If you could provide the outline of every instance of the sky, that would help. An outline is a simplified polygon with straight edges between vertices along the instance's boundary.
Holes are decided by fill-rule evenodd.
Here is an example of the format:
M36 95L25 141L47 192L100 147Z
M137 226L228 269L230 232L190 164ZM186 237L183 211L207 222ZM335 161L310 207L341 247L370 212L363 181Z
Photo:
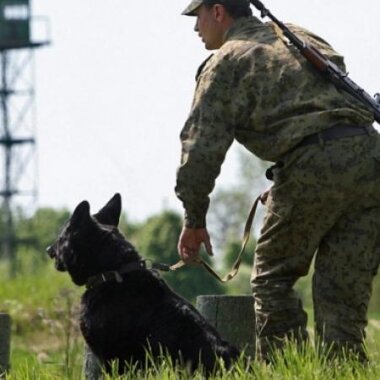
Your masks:
M35 52L35 82L37 114L36 133L37 140L39 207L73 208L84 199L88 199L95 213L116 191L122 194L123 208L131 220L141 220L168 207L181 211L181 204L174 195L175 173L179 162L180 150L179 133L189 112L195 82L194 78L197 67L209 54L193 30L195 19L179 15L188 4L188 0L107 0L33 0L32 14L46 16L50 19L51 45ZM380 25L378 19L380 4L379 0L362 0L359 7L355 0L265 0L265 4L280 20L299 24L325 38L345 57L351 78L372 94L380 90ZM240 147L233 145L217 183L218 188L232 184L236 180L237 154ZM257 194L252 183L252 200Z

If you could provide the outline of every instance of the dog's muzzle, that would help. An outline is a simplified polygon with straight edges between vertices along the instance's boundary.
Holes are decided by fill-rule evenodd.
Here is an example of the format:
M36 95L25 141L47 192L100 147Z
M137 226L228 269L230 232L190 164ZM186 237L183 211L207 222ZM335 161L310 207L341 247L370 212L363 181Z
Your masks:
M46 252L49 256L49 257L53 259L53 257L54 259L56 255L55 254L55 250L54 252L53 246L49 246L46 248Z
M55 260L55 268L59 271L66 271L66 268L64 264L59 260L59 256L58 256L56 251L53 246L50 246L46 248L46 252L49 256L50 258Z

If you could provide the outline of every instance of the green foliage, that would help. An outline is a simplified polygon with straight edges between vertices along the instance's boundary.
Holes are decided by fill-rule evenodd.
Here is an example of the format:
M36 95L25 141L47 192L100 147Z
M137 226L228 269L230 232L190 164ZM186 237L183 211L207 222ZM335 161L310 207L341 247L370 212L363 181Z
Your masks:
M128 219L127 214L123 212L120 217L119 225L118 227L125 237L130 240L130 237L136 235L139 230L141 227L141 225L133 222Z
M66 273L57 272L50 260L46 260L45 248L54 241L57 234L69 215L68 210L40 209L31 218L19 213L14 219L18 238L25 243L18 246L18 272L14 278L8 278L8 263L0 260L0 312L6 312L12 315L12 369L7 379L46 380L77 380L82 378L82 368L84 343L77 326L77 317L79 300L82 289L75 287ZM291 346L284 356L280 356L274 366L268 366L255 362L248 364L241 361L230 371L220 368L218 375L209 378L214 379L331 379L380 379L380 276L375 278L370 314L367 343L372 361L368 368L363 368L353 361L331 364L316 356L313 350L305 351L300 357ZM138 224L131 223L123 213L119 227L136 246L143 257L148 257L157 262L174 263L178 261L177 242L182 226L181 216L173 212L165 211ZM173 289L192 301L200 294L250 294L250 279L255 241L252 239L244 255L239 274L226 285L222 285L200 267L188 267L164 276ZM132 370L126 379L150 379L205 378L200 371L191 378L186 369L175 367L167 358L161 363L146 371ZM228 235L220 263L211 263L223 274L229 271L240 249L240 227L236 227L236 233ZM311 286L311 274L299 281L297 287L307 308L312 309ZM228 207L224 207L223 215L228 218ZM108 380L121 378L115 375L106 377ZM229 202L233 202L234 196L229 194ZM236 217L236 226L241 222ZM243 224L246 218L241 216Z
M148 218L145 223L141 225L136 235L131 237L136 239L136 246L143 256L145 255L156 261L162 261L168 263L173 263L179 260L177 249L177 243L182 227L181 217L177 213L170 211L165 211L160 214Z
M177 251L177 243L182 227L182 219L178 214L172 211L165 211L157 215L151 217L144 223L140 227L131 237L141 255L155 262L159 262L171 265L179 261L179 257ZM197 266L195 267L188 266L175 272L163 274L164 278L175 291L187 299L194 301L197 295L212 294L219 294L223 293L223 289L221 285L202 268Z
M239 271L236 277L229 282L226 286L226 293L231 295L246 294L251 294L251 290L250 281L252 269L253 259L253 254L256 246L256 242L252 237L246 247L242 256ZM226 243L225 251L223 253L222 262L223 272L226 273L230 272L237 258L242 246L242 241L231 240Z
M370 306L370 313L376 313L380 318L380 275L377 275L375 278L373 286L373 295L371 299Z
M27 263L30 259L27 252L19 255L21 270L15 278L4 280L5 265L0 265L0 276L3 280L0 287L0 310L12 314L12 334L11 371L6 379L13 380L83 380L82 371L84 343L77 326L78 303L82 289L74 287L66 273L57 272L53 267L53 263L41 261L38 268L33 271L28 270ZM353 360L333 363L328 362L322 357L317 357L311 346L300 354L294 347L289 346L283 355L279 355L275 364L270 366L257 362L247 362L242 359L229 371L220 365L217 374L210 376L210 380L251 379L267 380L271 379L286 380L300 379L321 380L333 379L340 380L376 380L380 378L380 320L369 320L367 341L371 362L365 369ZM175 366L165 355L160 362L145 370L134 368L123 378L117 375L105 376L107 380L136 379L204 379L204 374L200 371L191 376L184 367ZM147 362L151 364L148 356Z
M222 249L231 242L235 242L243 236L242 229L247 218L250 207L250 203L254 201L240 187L235 189L219 189L213 196L208 219L208 223L212 231L212 239L215 243L218 249Z
M218 363L214 373L207 377L210 380L292 380L296 379L309 380L326 380L330 379L341 380L378 380L380 375L380 366L378 360L378 354L374 353L371 357L372 361L367 367L350 358L338 361L328 361L325 356L317 355L310 345L300 352L293 345L288 345L282 353L275 356L274 365L268 365L255 361L248 360L242 356L230 369L225 368L222 362ZM167 355L163 354L160 359L155 360L147 353L146 367L141 369L132 364L123 376L117 375L117 363L112 364L112 374L104 374L104 380L135 380L139 379L154 380L175 380L179 379L188 380L203 380L206 376L202 369L197 370L194 374L190 374L186 367L178 365L171 360ZM6 379L13 380L59 380L77 380L82 378L79 371L66 375L61 373L57 367L43 364L36 360L14 367Z
M12 334L11 371L6 379L13 380L78 380L83 378L82 370L84 343L78 329L77 318L79 301L82 289L75 287L66 273L57 272L50 260L46 260L45 247L52 243L63 224L69 217L69 211L44 208L29 217L19 212L14 218L17 236L23 243L18 246L18 271L15 277L9 279L7 261L0 261L0 312L8 312L12 318ZM313 349L309 348L300 355L292 346L288 347L284 355L280 355L274 365L268 366L262 363L239 361L230 371L220 366L218 374L209 379L277 379L344 380L348 379L375 380L380 379L380 275L375 278L369 321L367 342L371 363L365 369L352 360L336 363L327 362L323 357L317 357ZM123 213L120 228L134 243L144 257L148 257L157 262L174 263L178 261L177 242L182 226L181 217L174 212L165 211L139 224L131 223ZM250 294L249 280L252 266L252 254L255 242L253 238L246 250L238 276L226 285L221 285L200 267L185 268L164 277L177 292L192 300L199 294ZM223 247L223 257L217 268L224 274L230 269L240 248L240 230L245 221L251 201L241 204L239 213L229 219L229 206L234 207L234 194L220 198L223 208L218 215L225 220L235 220L235 227L227 224L223 227L227 238ZM124 379L204 379L204 373L198 372L191 377L186 369L177 367L165 356L161 362L144 371L133 368ZM305 306L312 309L310 275L298 281L297 288L303 298ZM109 380L122 378L115 375L105 377ZM312 326L312 315L308 325Z
M56 238L62 226L69 217L69 211L65 209L56 210L51 208L42 208L37 210L32 217L26 217L20 212L17 216L15 223L16 235L19 242L18 247L26 247L30 250L34 250L36 253L40 253L42 257L46 257L45 250Z
M226 188L217 188L211 198L211 203L208 218L209 231L216 251L222 252L222 256L218 258L220 262L218 263L224 273L229 272L241 248L243 237L243 231L249 212L256 197L268 187L267 181L265 180L264 171L268 165L259 160L254 158L251 154L244 151L239 151L239 167L237 171L235 184ZM227 294L251 294L250 281L253 259L253 254L256 244L254 236L254 231L252 231L250 241L242 258L242 263L238 274L232 281L225 285ZM257 226L263 210L259 207L257 210L252 230Z
M237 258L242 246L242 241L231 240L227 242L222 261L225 269L231 268ZM255 250L256 245L256 241L251 238L246 247L242 256L241 264L243 265L252 266L253 262L253 254Z
M241 150L239 153L239 167L236 174L236 182L232 185L225 188L216 188L211 197L211 202L208 217L208 224L210 231L218 249L223 249L229 241L236 241L242 238L243 234L243 227L248 216L249 211L253 203L257 196L270 186L264 175L265 170L269 165L254 157L251 153ZM259 207L255 220L256 225L262 210Z
M73 285L67 273L58 272L54 269L53 262L38 261L39 265L34 265L34 270L30 270L28 264L37 252L23 251L19 254L19 269L16 276L6 280L7 269L3 261L0 266L0 277L2 281L0 288L0 311L10 314L12 321L11 363L13 372L9 378L20 379L41 379L80 378L82 361L78 353L82 356L83 348L83 341L78 328L78 307L81 290Z

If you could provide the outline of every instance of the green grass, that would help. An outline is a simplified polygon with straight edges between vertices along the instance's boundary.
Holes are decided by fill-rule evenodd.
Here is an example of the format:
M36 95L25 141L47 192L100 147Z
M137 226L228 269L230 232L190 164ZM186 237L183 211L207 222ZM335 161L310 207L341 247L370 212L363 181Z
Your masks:
M379 356L373 357L370 365L364 367L354 360L346 360L331 362L322 357L318 357L312 348L308 348L301 354L292 346L288 346L283 354L277 356L275 363L271 365L255 362L248 363L243 359L239 360L233 368L227 370L220 364L218 370L210 379L232 380L234 379L277 380L316 380L320 379L327 380L333 379L340 380L378 380L380 376ZM176 366L168 359L164 357L158 364L148 359L149 368L144 370L133 367L123 376L116 375L116 364L114 374L104 376L105 380L150 379L174 380L181 379L189 379L200 380L205 378L204 372L198 371L192 375L183 367ZM65 373L64 368L59 368L58 364L42 364L37 361L20 364L10 372L8 379L27 380L27 379L44 380L57 379L80 380L82 375L80 365L69 373Z
M7 278L6 266L0 262L0 274L2 281L0 288L0 312L8 312L12 318L11 368L7 380L79 380L83 377L82 372L84 345L78 328L77 319L79 299L82 291L74 286L66 273L59 273L52 267L52 263L41 263L32 267L24 264L20 273L14 278ZM292 346L287 347L283 355L278 355L275 364L271 365L255 362L248 363L242 359L229 371L220 366L217 374L210 379L244 379L303 380L334 379L338 380L357 379L380 379L380 319L378 314L372 314L370 318L367 341L369 355L371 360L370 365L364 368L356 362L348 359L340 362L328 362L324 357L317 356L312 347L307 347L301 354ZM123 379L160 379L164 380L191 379L204 379L204 373L198 372L192 376L182 367L176 367L165 356L159 365L148 358L150 368L142 371L133 367ZM105 380L121 379L117 374L105 376Z

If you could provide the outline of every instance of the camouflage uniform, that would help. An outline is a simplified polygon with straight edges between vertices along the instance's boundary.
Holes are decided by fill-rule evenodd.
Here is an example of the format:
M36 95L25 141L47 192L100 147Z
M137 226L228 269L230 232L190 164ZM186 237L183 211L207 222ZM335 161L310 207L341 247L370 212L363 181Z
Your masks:
M261 357L268 358L268 345L282 346L282 338L292 334L302 340L306 338L306 317L299 300L292 289L296 280L307 273L312 259L317 249L315 274L313 282L316 324L317 332L328 342L339 342L361 348L372 279L379 265L380 197L379 193L380 153L380 141L377 133L371 126L374 116L349 95L343 94L318 74L293 47L289 47L277 36L271 23L263 23L254 17L237 20L225 36L225 43L203 66L198 76L195 94L190 114L181 133L182 149L181 164L177 173L176 193L183 203L185 210L185 226L193 228L205 227L209 197L228 149L235 139L261 159L280 163L273 171L275 181L267 203L268 211L257 247L252 283L257 323L258 352ZM319 144L296 147L304 138L332 127L347 126L368 126L368 135L342 138ZM344 70L343 59L325 41L302 28L289 26L299 37L312 43Z

